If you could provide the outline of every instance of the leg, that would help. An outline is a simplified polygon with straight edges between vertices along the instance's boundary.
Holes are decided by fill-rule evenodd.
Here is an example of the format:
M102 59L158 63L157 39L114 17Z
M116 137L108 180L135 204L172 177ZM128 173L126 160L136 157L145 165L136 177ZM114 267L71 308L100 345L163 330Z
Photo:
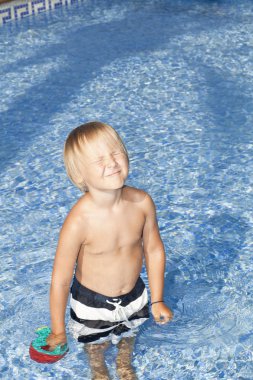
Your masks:
M91 368L92 374L92 380L110 380L109 373L105 363L104 354L106 350L109 346L109 342L104 342L106 343L96 344L88 344L84 346L89 358L89 363Z
M135 340L134 336L129 338L124 338L119 342L118 346L119 352L118 350L118 355L116 360L117 372L120 380L137 380L137 377L131 363L132 355Z

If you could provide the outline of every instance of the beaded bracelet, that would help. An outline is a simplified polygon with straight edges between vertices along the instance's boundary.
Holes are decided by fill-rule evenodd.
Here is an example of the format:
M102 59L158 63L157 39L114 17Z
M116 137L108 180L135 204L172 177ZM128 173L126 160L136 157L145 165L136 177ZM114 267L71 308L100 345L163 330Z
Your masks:
M160 301L156 301L151 303L151 307L153 304L159 303L163 303L165 301L161 300Z

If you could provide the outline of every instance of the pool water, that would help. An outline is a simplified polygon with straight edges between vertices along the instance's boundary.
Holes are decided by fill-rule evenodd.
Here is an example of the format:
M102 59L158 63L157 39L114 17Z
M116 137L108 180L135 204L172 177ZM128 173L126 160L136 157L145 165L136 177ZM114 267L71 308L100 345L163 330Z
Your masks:
M90 379L90 370L82 348L69 337L70 351L65 359L53 365L40 365L29 360L28 348L37 327L50 324L48 299L51 271L59 230L70 208L81 194L68 180L63 166L62 153L64 140L71 129L88 120L101 120L114 126L124 139L129 152L131 170L127 184L142 188L150 193L156 204L159 224L167 255L165 286L165 300L175 313L173 323L160 327L151 320L141 329L136 341L133 362L138 378L142 380L166 380L253 379L253 258L252 254L253 222L252 206L253 138L253 3L247 0L194 1L188 0L112 1L92 0L5 25L0 31L1 115L0 142L1 177L1 228L0 369L3 379ZM112 347L106 356L112 379L116 379L115 370L116 347ZM143 279L148 281L144 268Z

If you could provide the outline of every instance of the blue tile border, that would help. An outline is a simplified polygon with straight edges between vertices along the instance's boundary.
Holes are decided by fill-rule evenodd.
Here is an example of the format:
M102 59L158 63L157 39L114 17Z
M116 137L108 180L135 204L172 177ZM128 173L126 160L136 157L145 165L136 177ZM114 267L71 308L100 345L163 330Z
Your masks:
M0 24L6 23L7 22L11 20L12 20L12 16L11 18L12 13L10 8L5 8L7 9L0 9Z
M17 5L14 9L15 20L16 19L18 19L19 14L21 18L27 15L29 15L29 13L28 4L19 4L21 5Z
M9 2L0 4L0 26L1 26L10 21L16 21L28 16L39 14L39 13L56 9L61 7L70 5L78 3L84 0L16 0Z

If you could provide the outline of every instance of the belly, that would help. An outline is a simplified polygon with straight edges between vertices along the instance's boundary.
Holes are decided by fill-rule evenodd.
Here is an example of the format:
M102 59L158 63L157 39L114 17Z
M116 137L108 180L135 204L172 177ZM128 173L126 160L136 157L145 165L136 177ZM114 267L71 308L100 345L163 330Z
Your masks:
M123 249L112 252L107 252L95 254L91 254L84 250L82 257L78 262L76 272L76 276L79 282L86 287L101 294L112 297L125 294L132 290L140 274L143 261L143 256L142 247L138 246L130 250L126 249Z

